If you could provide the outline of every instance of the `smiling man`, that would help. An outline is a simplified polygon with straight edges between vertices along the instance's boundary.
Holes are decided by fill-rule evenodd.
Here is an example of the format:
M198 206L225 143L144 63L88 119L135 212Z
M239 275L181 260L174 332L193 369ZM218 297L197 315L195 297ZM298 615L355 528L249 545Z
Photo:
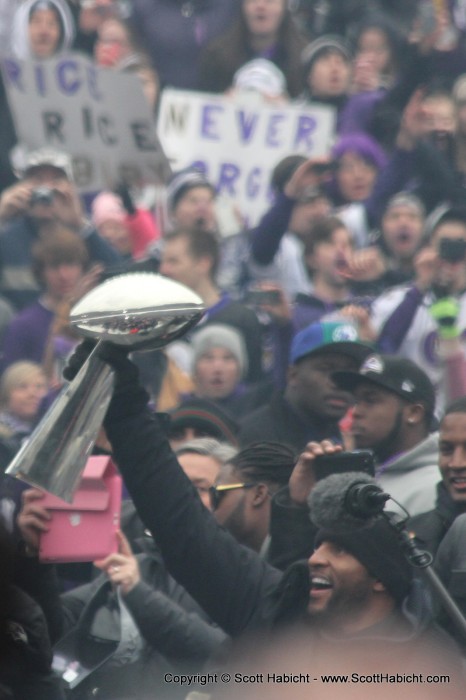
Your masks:
M382 518L378 518L371 524L359 529L339 532L322 529L317 533L314 551L308 561L311 585L307 612L313 621L330 629L343 631L347 634L357 632L399 614L399 607L409 591L412 577L412 571L400 548L396 535L389 524Z
M413 518L410 522L410 527L430 552L435 553L441 542L457 517L466 512L466 397L462 397L448 406L440 424L439 435L439 451L438 464L441 480L437 484L437 495L435 505L432 509Z

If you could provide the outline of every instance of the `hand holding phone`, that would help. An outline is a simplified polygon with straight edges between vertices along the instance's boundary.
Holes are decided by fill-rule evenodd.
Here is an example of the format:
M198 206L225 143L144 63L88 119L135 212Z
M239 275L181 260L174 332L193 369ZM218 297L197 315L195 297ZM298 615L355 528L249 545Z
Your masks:
M375 476L375 462L372 450L356 450L354 451L320 455L315 458L313 467L316 480L317 482L332 474L338 474L350 472L363 472L371 476Z

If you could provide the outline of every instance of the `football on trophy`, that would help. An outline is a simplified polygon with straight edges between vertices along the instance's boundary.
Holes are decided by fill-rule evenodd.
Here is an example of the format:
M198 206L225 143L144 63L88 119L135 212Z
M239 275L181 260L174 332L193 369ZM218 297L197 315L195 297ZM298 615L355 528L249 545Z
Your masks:
M204 305L200 297L184 285L155 273L145 272L121 274L100 284L83 297L70 311L70 323L84 336L108 341L137 350L161 347L181 336L199 321L204 311Z

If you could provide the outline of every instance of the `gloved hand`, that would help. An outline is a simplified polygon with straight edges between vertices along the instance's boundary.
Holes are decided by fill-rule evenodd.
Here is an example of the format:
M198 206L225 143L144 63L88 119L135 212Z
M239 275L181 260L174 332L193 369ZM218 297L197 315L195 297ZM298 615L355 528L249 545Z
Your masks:
M457 324L460 307L458 300L452 297L445 297L438 300L431 305L429 309L430 314L437 324L440 338L445 339L452 339L460 336L460 330Z
M132 348L118 345L105 341L100 343L96 351L99 358L110 365L115 370L115 385L116 387L124 383L136 383L138 378L138 371L136 367L127 357ZM97 341L90 339L85 339L76 347L69 358L63 371L64 378L69 381L73 380L96 346Z

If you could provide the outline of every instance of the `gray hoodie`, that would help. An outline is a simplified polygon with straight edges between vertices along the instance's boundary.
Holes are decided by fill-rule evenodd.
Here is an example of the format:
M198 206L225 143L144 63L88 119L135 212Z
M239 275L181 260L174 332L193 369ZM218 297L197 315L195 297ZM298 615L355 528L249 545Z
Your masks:
M411 516L428 511L434 508L436 499L436 486L441 479L438 464L438 432L431 434L409 451L398 454L379 466L376 475L376 479L380 486L407 510ZM390 510L395 510L391 501L387 504Z

